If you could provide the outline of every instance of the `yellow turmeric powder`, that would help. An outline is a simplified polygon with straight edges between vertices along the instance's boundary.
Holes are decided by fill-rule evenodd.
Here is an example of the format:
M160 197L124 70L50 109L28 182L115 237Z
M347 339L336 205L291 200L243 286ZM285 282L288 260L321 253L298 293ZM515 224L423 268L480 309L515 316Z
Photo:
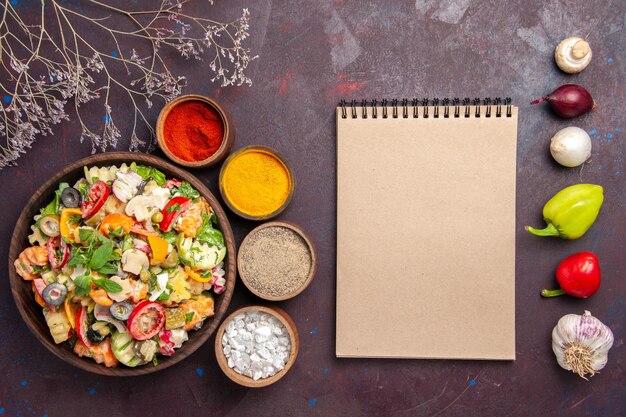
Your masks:
M263 217L273 214L283 205L288 198L292 187L292 181L288 169L280 159L268 151L252 148L243 150L240 154L235 154L225 167L221 177L221 184L224 198L228 200L234 209L252 217Z

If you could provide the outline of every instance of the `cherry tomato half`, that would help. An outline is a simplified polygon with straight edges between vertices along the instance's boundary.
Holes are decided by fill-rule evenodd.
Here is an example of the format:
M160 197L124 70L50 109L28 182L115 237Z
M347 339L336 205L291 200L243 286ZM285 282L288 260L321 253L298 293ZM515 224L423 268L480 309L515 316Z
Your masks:
M135 306L127 322L129 330L133 338L137 340L146 340L151 338L158 334L165 325L165 309L160 303L144 300Z
M60 236L56 236L51 238L47 240L46 246L48 258L51 268L57 270L62 268L68 262L70 255L70 248Z
M88 194L81 205L82 217L84 219L88 219L95 215L105 203L110 194L110 188L104 181L98 180L92 184L88 191Z

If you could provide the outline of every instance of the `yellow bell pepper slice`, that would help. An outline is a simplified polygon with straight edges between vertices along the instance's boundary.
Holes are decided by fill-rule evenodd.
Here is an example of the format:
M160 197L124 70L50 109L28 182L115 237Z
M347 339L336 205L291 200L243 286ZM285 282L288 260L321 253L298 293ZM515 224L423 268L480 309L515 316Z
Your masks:
M152 252L152 258L150 262L151 265L157 265L161 263L166 257L168 253L168 243L163 239L157 236L151 235L146 236Z
M71 242L75 242L74 235L74 231L79 227L79 223L72 222L72 216L82 216L82 212L80 208L65 208L61 210L60 223L60 232L62 237Z
M199 274L191 269L189 266L185 266L184 269L185 272L189 277L198 282L202 282L203 283L208 282L212 280L212 274L207 277L203 277Z

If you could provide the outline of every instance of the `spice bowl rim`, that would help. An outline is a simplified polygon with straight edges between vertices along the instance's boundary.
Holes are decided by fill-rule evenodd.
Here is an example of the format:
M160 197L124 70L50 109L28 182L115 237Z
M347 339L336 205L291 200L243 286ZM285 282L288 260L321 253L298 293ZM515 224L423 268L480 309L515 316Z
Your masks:
M299 349L299 336L295 323L289 314L284 310L277 306L263 305L247 305L236 309L222 321L216 333L215 342L215 353L218 364L223 373L231 380L239 385L251 388L262 388L274 384L285 376L293 365L297 357ZM255 380L247 376L238 373L228 366L228 362L223 351L222 340L225 331L226 325L238 315L250 311L260 311L269 314L278 319L285 328L289 334L291 350L287 361L284 368L271 377Z
M207 96L195 94L182 95L167 103L161 110L158 116L156 126L156 137L160 148L169 159L178 164L190 168L202 168L214 165L221 161L231 149L235 139L235 131L231 115L218 101ZM164 127L167 117L174 107L186 101L200 101L205 103L212 107L220 116L224 129L224 134L219 148L209 157L201 161L186 161L176 156L166 145L164 135Z
M244 146L231 154L224 162L220 170L218 184L219 182L219 190L223 200L227 207L235 214L245 219L255 221L264 221L274 218L283 212L290 205L296 186L296 181L292 170L288 162L282 154L273 148L263 145L257 145L253 144ZM273 212L260 216L255 216L241 211L235 207L227 197L224 187L224 173L228 165L238 156L252 150L257 150L267 152L271 154L285 167L290 179L289 191L287 197L280 207Z
M284 301L293 298L303 292L310 284L313 280L315 276L317 268L317 255L315 247L310 239L301 227L291 222L285 221L272 221L261 224L248 233L240 245L237 255L237 268L239 276L246 287L250 291L257 296L268 301ZM305 281L294 291L282 296L271 296L263 293L256 289L249 283L246 275L242 270L243 261L242 256L251 237L259 231L271 227L284 227L293 231L301 237L307 245L311 256L311 267L308 275Z

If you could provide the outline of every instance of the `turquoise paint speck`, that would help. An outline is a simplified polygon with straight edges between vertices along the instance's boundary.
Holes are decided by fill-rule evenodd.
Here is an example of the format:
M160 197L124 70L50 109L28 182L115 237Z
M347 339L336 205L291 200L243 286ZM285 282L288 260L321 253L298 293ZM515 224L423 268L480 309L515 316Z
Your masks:
M111 117L107 114L106 116L105 114L103 118L105 123L107 123L111 121Z
M27 386L28 384L29 383L25 380L22 380L21 383L22 386Z
M116 51L112 51L111 54L111 56L115 58L117 57L117 53Z
M614 62L614 59L613 58L609 58L608 57L607 62L610 63Z
M597 133L598 132L594 129L592 130L587 133L591 136L595 136Z
M317 329L313 329L310 333L313 335L315 335L317 333Z
M476 385L476 381L473 379L472 378L469 382L469 385L472 386Z
M605 136L609 139L612 139L613 138L613 134L608 134Z
M316 399L312 399L309 404L309 408L313 407L316 404L317 400Z
M327 369L329 368L324 368L324 375L328 375L329 370Z
M6 412L5 408L0 408L0 414L4 414ZM46 417L48 416L43 416Z
M19 2L18 0L11 0L11 4L14 6L17 6Z
M205 371L201 368L197 368L196 371L197 375L201 377L202 375L203 377L204 372Z
M5 95L3 98L4 103L8 104L11 103L12 99L12 97L8 95Z
M88 391L89 395L94 395L96 392L96 390L92 388L88 388L90 389Z
M616 132L621 132L621 129L620 128L616 128Z

